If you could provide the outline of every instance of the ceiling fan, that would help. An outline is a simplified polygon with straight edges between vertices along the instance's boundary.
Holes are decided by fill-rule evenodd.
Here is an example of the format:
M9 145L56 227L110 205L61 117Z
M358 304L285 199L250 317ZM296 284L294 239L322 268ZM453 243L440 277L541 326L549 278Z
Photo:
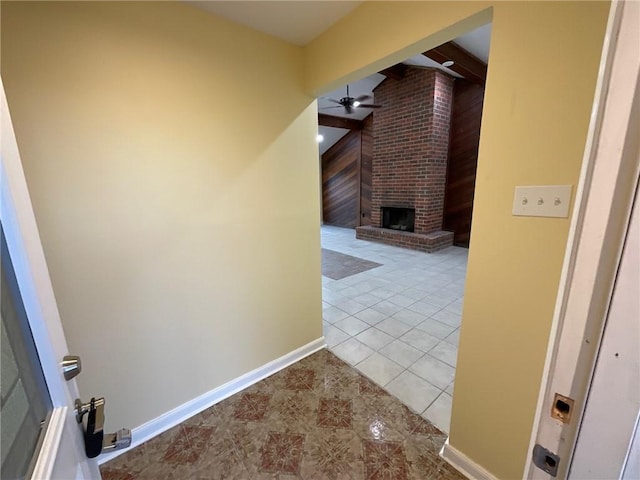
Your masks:
M344 108L346 114L352 114L355 108L361 107L362 108L381 108L381 105L369 104L361 103L365 101L372 98L371 95L364 94L354 98L350 96L349 91L349 84L346 87L346 96L341 98L338 100L327 98L325 99L331 102L339 104L339 105L335 106L320 108L323 110L334 108Z

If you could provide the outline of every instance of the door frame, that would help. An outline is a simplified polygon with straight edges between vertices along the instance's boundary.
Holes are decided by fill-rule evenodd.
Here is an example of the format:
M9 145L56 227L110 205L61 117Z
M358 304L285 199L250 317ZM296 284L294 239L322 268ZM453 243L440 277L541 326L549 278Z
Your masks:
M607 313L629 223L634 194L640 173L640 163L637 131L640 127L639 94L640 55L637 48L638 2L614 0L611 5L583 162L579 180L542 379L523 479L548 479L553 478L533 465L531 456L534 446L539 444L559 456L557 478L564 478L569 470L602 337ZM570 422L566 425L551 417L551 410L556 392L574 399Z
M61 468L67 471L76 470L75 478L100 478L97 462L86 458L80 429L75 420L75 413L72 406L75 399L80 397L75 380L65 381L60 363L63 357L69 353L32 206L10 115L3 82L0 77L1 96L0 104L0 213L5 237L21 295L52 403L53 409L32 475L32 479L46 479Z
M640 284L640 196L636 190L632 215L616 280L614 290L594 373L569 472L569 479L600 478L619 478L625 468L640 409L640 345L640 300L637 295Z

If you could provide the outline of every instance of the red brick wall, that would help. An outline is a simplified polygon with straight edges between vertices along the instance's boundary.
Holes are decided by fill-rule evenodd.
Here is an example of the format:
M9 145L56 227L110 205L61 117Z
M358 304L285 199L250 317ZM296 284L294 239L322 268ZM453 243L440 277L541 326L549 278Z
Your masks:
M381 227L381 206L390 206L415 208L415 233L428 233L442 228L453 82L452 78L435 70L409 68L404 78L400 80L387 79L375 89L375 102L383 106L374 112L374 142L372 188L372 226Z

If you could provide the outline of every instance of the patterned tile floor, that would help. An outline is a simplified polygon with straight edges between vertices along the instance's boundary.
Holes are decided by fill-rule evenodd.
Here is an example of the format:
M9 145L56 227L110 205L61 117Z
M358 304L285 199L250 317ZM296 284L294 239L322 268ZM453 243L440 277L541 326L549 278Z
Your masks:
M357 240L353 229L322 226L322 247L382 265L338 280L323 276L323 332L330 350L447 433L449 428L468 251L464 248L454 247L430 254L363 240Z
M101 467L104 480L225 479L357 479L384 480L421 479L465 479L437 455L447 436L354 369L325 349L314 354L208 409Z

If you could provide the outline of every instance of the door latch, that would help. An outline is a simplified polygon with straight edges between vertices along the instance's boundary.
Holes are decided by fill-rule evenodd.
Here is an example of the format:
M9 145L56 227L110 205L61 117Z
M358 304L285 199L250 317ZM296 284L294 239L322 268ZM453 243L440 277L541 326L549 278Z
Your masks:
M104 411L105 401L103 397L98 398L92 398L90 402L84 403L79 399L75 400L76 412L76 421L82 425L84 416L87 415L87 420L86 425L83 429L85 445L85 451L88 458L95 458L103 451L120 449L130 447L132 438L130 429L122 429L115 433L104 435Z

